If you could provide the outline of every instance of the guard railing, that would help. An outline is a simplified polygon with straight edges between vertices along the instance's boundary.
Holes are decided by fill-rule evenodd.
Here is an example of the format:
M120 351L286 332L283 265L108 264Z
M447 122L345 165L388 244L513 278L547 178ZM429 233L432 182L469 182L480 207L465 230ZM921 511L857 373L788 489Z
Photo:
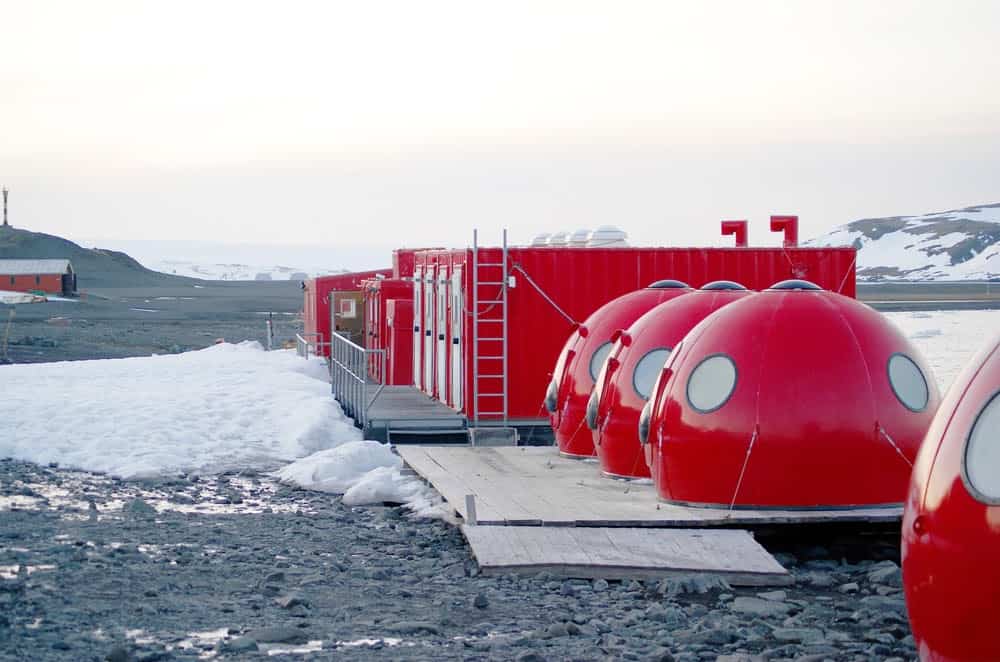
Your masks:
M322 342L322 334L305 332L296 334L296 349L298 356L308 359L311 356L320 356L322 353L320 349L328 344Z
M335 398L341 405L347 415L351 417L363 428L367 423L369 409L381 393L385 385L382 377L385 373L386 355L383 349L364 349L339 333L332 333L330 345L330 362L332 389ZM367 367L374 361L379 367L379 379L372 378Z

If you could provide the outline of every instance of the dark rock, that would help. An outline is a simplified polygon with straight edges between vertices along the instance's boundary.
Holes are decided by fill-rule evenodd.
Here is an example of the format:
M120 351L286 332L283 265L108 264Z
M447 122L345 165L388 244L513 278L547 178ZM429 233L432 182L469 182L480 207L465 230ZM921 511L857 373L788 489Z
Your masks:
M277 643L300 644L308 642L310 638L308 632L296 627L286 626L271 626L252 630L246 633L245 637L261 643Z
M824 640L824 634L822 630L814 628L791 628L785 627L783 628L776 628L772 633L775 639L782 641L796 642L801 643L816 643Z
M127 516L137 519L151 519L156 517L157 513L156 509L148 504L141 498L135 498L124 504L123 511Z
M867 577L869 581L874 584L879 584L891 587L898 588L902 588L902 578L901 569L893 561L887 561L876 565L873 569L869 571Z
M781 602L785 601L787 598L787 592L782 590L777 590L773 591L763 592L757 594L757 596L768 601Z
M486 595L482 593L476 595L472 602L473 606L478 609L484 609L489 606L489 601Z
M401 621L389 627L389 630L395 633L413 635L423 633L437 635L441 634L440 628L432 623L420 621Z
M257 641L250 637L242 636L220 641L217 647L218 651L224 653L243 653L257 651L258 647Z
M765 617L780 616L784 616L792 611L793 605L787 603L771 601L755 597L747 597L741 596L735 598L729 607L734 612L745 614Z
M555 638L569 636L569 633L567 625L563 623L557 623L549 626L545 629L544 634L545 638Z
M119 645L112 648L105 658L106 662L132 662L134 659L130 652L124 647Z
M299 596L295 595L276 597L274 602L284 609L291 609L300 606L307 607L309 606L308 602Z

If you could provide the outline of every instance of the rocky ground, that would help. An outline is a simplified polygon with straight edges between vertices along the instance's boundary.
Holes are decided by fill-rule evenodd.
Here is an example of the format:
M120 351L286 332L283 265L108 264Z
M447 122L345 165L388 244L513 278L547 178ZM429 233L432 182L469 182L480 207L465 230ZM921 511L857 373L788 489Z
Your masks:
M699 577L642 582L564 580L545 575L481 577L457 528L441 521L412 521L397 507L348 508L335 496L292 489L255 472L125 482L105 476L0 460L0 660L366 659L573 660L864 660L911 659L916 655L906 621L899 568L894 560L870 560L895 555L895 541L885 536L843 548L835 540L821 546L797 536L765 542L795 575L795 585L782 590L737 589ZM869 560L851 558L861 551Z
M118 358L180 352L207 347L221 338L229 342L255 340L264 343L266 339L266 319L272 318L275 347L290 343L302 329L301 313L303 298L300 283L287 281L261 282L229 282L201 281L199 285L127 286L86 291L79 299L17 306L0 305L0 362L24 363L92 359Z

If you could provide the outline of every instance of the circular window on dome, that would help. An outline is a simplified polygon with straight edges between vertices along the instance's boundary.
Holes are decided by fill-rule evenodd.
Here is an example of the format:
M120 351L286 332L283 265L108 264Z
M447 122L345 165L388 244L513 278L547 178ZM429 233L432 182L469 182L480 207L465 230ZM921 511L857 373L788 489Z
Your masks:
M649 443L649 432L650 430L653 402L647 402L641 412L638 422L638 436L642 444L646 444Z
M633 386L637 394L645 400L649 399L654 384L659 373L663 368L671 353L670 348L656 348L644 355L636 365L633 375Z
M706 358L692 371L687 384L687 398L690 405L697 411L701 413L709 413L722 407L729 399L735 389L737 378L737 370L734 362L729 356L722 354L715 354Z
M967 440L962 466L962 476L966 485L973 497L980 501L993 505L1000 504L1000 434L1000 393L995 393L978 415Z
M611 352L612 346L612 342L607 342L598 347L590 359L589 370L592 379L596 382L599 373L605 361Z
M895 353L888 360L888 376L891 388L903 406L914 412L922 412L926 407L929 400L929 389L925 378L921 370L911 358L903 354Z

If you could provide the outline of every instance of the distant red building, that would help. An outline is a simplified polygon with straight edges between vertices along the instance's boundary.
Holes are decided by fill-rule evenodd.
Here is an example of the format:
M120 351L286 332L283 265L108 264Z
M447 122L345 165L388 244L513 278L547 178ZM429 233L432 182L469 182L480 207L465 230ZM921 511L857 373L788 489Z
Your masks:
M0 290L27 292L37 291L57 295L74 295L77 290L77 275L68 259L0 259Z

